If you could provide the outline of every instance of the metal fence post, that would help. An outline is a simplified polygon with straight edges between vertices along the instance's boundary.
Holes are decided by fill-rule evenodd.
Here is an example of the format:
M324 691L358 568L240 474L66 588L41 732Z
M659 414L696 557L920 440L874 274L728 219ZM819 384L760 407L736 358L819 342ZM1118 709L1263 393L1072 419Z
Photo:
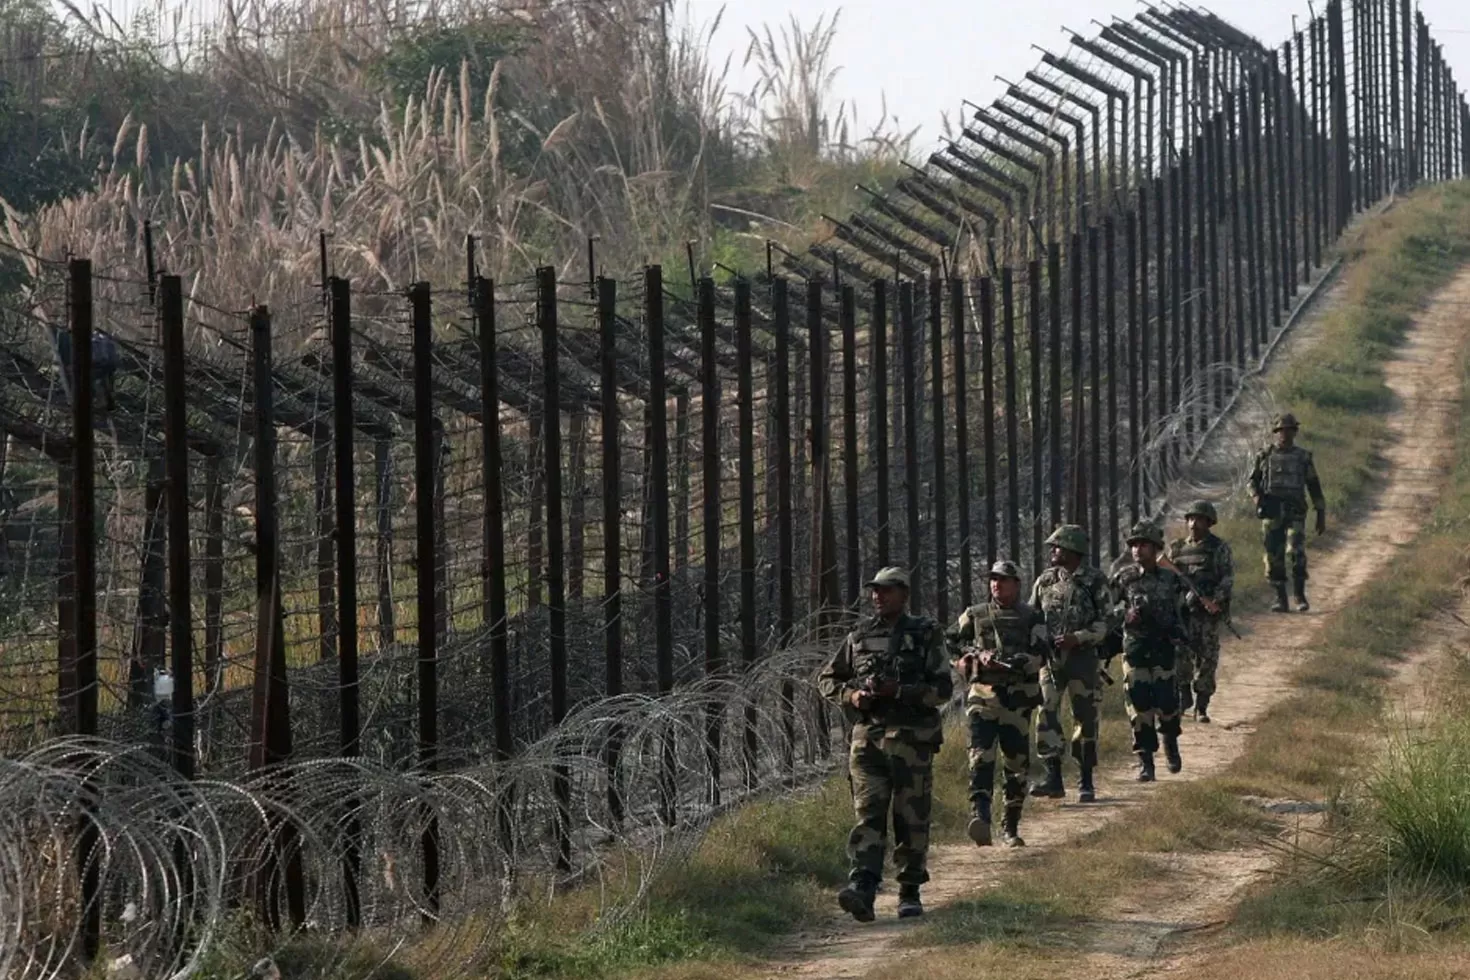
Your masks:
M493 280L476 276L474 282L474 318L477 332L480 391L482 478L484 484L482 562L482 623L488 631L494 732L496 757L503 762L513 753L513 738L509 671L507 588L505 569L507 559L504 535L505 510L500 407L498 350L496 335L496 309Z
M747 672L752 669L759 655L757 632L756 597L756 543L753 349L751 287L748 280L741 278L734 283L734 311L737 357L737 403L739 438L740 613L741 662ZM754 704L748 704L745 712L743 738L744 777L748 787L757 783L758 742L757 716ZM853 413L848 412L848 457L855 456L856 435L853 429ZM850 548L856 551L856 532L849 517ZM851 378L851 343L845 343L845 355ZM850 314L851 288L844 293L844 310ZM849 514L854 513L856 501L849 498ZM855 476L848 486L850 496ZM845 340L851 338L845 327Z
M95 446L93 412L93 287L91 260L71 259L68 269L69 311L71 348L70 371L72 439L68 475L58 465L58 485L69 475L69 507L58 509L61 520L70 522L70 569L62 569L71 579L70 650L62 641L62 701L70 700L76 734L89 738L98 732L99 696L97 657L95 477ZM95 961L102 951L101 836L89 805L80 816L76 860L81 889L81 950L88 962ZM74 685L68 693L64 681L68 672Z
M417 652L418 712L418 763L423 772L434 772L438 767L438 631L436 627L439 556L436 551L435 493L439 433L434 415L432 379L432 328L431 287L422 281L409 286L412 321L412 354L415 476ZM439 908L439 836L436 818L430 816L422 838L424 890L430 914Z
M792 488L789 283L784 279L774 279L771 284L772 322L775 352L775 392L777 512L777 584L778 600L776 642L780 647L791 642L794 625L794 536L792 506ZM783 764L789 770L795 763L794 686L789 680L782 683L781 702L785 740L783 746Z
M348 280L332 276L328 282L330 302L333 394L334 481L336 541L337 595L339 603L337 647L340 741L341 755L351 758L360 755L360 708L356 536L355 433L351 328L351 289ZM361 867L359 823L355 811L359 801L350 800L344 830L348 843L342 860L347 922L350 928L359 927L361 912L359 886Z
M622 487L620 438L621 416L618 385L617 314L617 281L599 276L596 283L599 332L599 359L601 390L600 420L602 449L603 513L603 619L605 675L604 694L610 698L623 694L622 549ZM605 760L608 805L614 820L620 824L625 817L625 807L617 777L620 755L621 733L614 733L607 741Z
M289 676L285 650L275 458L274 383L271 350L272 335L270 313L263 305L251 313L251 348L254 398L256 498L256 637L250 767L256 771L289 762L293 749L289 696ZM274 883L284 877L288 920L298 927L305 919L305 879L295 825L278 817L267 817L267 830L273 845L255 875L254 886L267 928L279 932L283 924Z
M949 623L949 573L946 471L944 429L951 422L947 417L945 398L943 330L943 284L937 268L932 268L928 283L929 313L926 324L930 340L931 382L932 486L933 508L931 518L936 576L935 581L935 607L937 619ZM957 378L957 386L964 382Z
M708 676L718 675L724 667L721 645L721 588L722 514L719 431L721 405L714 281L707 277L699 280L697 291L697 313L700 335L702 495L703 499L702 541L704 550L703 614L705 671ZM711 802L718 807L721 796L721 740L719 708L711 706L706 721L706 743L711 775Z
M1044 566L1043 545L1043 493L1046 463L1042 376L1042 275L1040 258L1028 262L1027 273L1028 358L1030 369L1030 420L1029 431L1031 462L1031 511L1033 574L1039 574ZM1053 514L1053 524L1057 523Z
M1006 515L1008 552L1012 560L1020 564L1022 555L1019 508L1021 492L1019 470L1019 416L1021 409L1018 398L1015 301L1013 269L1008 265L1001 270L1002 354L1004 369L1004 407L1006 423L1007 492Z
M875 557L877 566L887 566L891 560L890 443L888 395L887 330L887 281L880 278L872 282L870 345L871 368L869 377L872 396L869 419L875 431L874 443L875 451L877 550Z
M918 453L917 382L919 355L914 303L914 283L905 279L899 286L899 305L903 382L902 387L903 407L907 562L912 583L910 593L911 609L916 612L922 608L921 572L920 567L922 540L919 509L919 492L920 474Z
M547 563L546 574L549 627L552 722L559 725L567 714L567 666L565 560L563 514L563 488L558 305L556 271L552 266L537 269L538 323L542 345L541 373L542 381L542 426L545 470ZM557 867L564 871L571 866L570 815L570 777L563 767L556 766L553 773L553 790L556 806L554 829L557 843Z
M840 292L839 319L842 342L844 448L843 465L845 515L845 597L848 608L858 608L862 579L861 564L862 556L861 539L862 531L860 501L860 460L861 443L858 430L857 395L857 378L856 289L850 285L843 285ZM748 375L748 368L742 368L742 380ZM744 294L748 305L748 285ZM741 294L737 290L737 301ZM737 316L740 308L737 302Z
M171 667L174 684L171 709L173 718L172 765L183 779L193 779L194 769L193 645L191 607L191 562L189 478L189 449L187 439L187 379L185 373L183 297L181 278L171 275L161 278L161 302L164 380L165 448L167 486L168 546Z

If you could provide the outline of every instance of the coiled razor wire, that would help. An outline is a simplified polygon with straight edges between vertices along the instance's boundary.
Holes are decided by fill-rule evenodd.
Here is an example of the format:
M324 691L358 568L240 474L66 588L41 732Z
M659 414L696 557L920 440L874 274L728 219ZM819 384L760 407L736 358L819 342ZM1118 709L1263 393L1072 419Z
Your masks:
M1139 455L1137 465L1148 487L1168 490L1150 511L1173 510L1193 499L1204 498L1221 503L1231 499L1247 484L1256 450L1269 442L1270 419L1278 412L1276 400L1260 373L1221 362L1201 371L1183 387L1179 409L1150 421L1143 434L1144 449ZM1221 413L1221 392L1234 392L1233 402Z
M731 673L703 678L663 696L632 694L591 701L513 758L446 771L398 770L353 758L322 759L258 771L237 782L181 779L152 748L81 738L52 739L17 758L0 759L0 975L17 980L78 976L86 916L100 917L104 955L114 976L183 977L202 970L242 976L264 953L286 977L328 976L350 965L354 975L398 951L429 976L466 976L485 966L509 911L577 886L596 896L597 926L613 923L639 904L662 869L689 856L713 818L757 792L807 783L829 771L837 719L816 699L814 676L851 617L808 629L808 641ZM438 840L438 889L425 888L424 843ZM97 902L84 908L79 873L85 864L95 873Z

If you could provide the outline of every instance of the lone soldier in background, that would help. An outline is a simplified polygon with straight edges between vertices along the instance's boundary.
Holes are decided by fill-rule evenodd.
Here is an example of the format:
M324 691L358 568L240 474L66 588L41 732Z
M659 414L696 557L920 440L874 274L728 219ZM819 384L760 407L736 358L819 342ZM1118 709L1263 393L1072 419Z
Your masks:
M935 621L905 613L910 589L909 573L899 567L882 568L868 584L874 615L846 637L840 649L818 676L821 695L841 707L852 726L849 766L857 823L849 836L850 884L839 893L839 905L861 923L874 920L874 899L882 875L891 809L901 919L923 914L919 888L929 880L926 864L931 808L932 760L942 741L941 707L953 694L953 679L940 626Z
M1262 525L1267 577L1277 593L1273 611L1287 612L1285 552L1290 550L1297 611L1306 612L1310 607L1304 590L1308 575L1305 545L1306 496L1310 495L1316 513L1315 528L1317 535L1324 533L1326 524L1325 505L1319 479L1310 452L1293 444L1300 426L1294 415L1287 413L1277 417L1272 427L1277 440L1257 453L1249 480L1250 488Z
M1189 534L1169 545L1168 558L1195 586L1186 599L1189 644L1179 651L1177 678L1181 711L1194 706L1196 721L1209 724L1208 706L1215 691L1220 651L1220 626L1228 616L1233 583L1233 561L1230 546L1210 530L1217 522L1217 512L1210 502L1201 500L1192 503L1184 515Z
M1043 709L1037 728L1038 753L1046 767L1046 779L1031 786L1032 796L1063 798L1062 757L1065 742L1060 717L1063 694L1069 700L1075 727L1070 748L1080 767L1079 802L1094 801L1093 773L1097 764L1098 704L1102 695L1098 651L1106 636L1111 601L1104 573L1084 562L1090 547L1086 531L1078 525L1060 525L1045 542L1051 546L1051 565L1035 581L1029 604L1043 614L1052 646L1041 674Z
M1019 830L1030 765L1030 732L1032 712L1041 702L1040 670L1052 645L1042 615L1020 599L1020 572L1014 561L996 561L989 572L991 600L963 611L949 637L959 656L954 666L969 685L965 703L970 735L969 757L971 817L967 833L979 847L992 844L992 805L997 747L1005 762L1003 842L1010 847L1025 846Z
M1187 640L1183 620L1183 599L1186 589L1178 574L1157 564L1164 547L1163 533L1151 520L1135 523L1127 539L1135 562L1118 570L1111 584L1118 601L1115 613L1122 617L1124 674L1127 708L1133 732L1132 748L1139 760L1139 782L1152 782L1155 778L1154 756L1161 735L1169 770L1177 774L1183 766L1178 741L1180 730L1179 702L1175 676L1177 648Z

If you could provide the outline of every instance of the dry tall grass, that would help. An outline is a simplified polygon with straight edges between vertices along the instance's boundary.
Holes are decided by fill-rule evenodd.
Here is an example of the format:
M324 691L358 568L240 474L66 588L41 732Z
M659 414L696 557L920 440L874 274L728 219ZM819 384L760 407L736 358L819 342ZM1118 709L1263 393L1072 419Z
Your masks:
M830 49L836 19L804 31L796 21L751 46L759 80L748 94L730 91L727 67L710 64L710 40L721 19L697 28L668 17L663 0L549 1L496 4L431 2L410 13L362 0L313 0L292 4L247 0L227 5L219 22L176 47L154 41L151 25L191 21L160 6L151 21L129 28L73 10L72 29L64 38L16 40L50 53L47 86L72 98L144 77L146 92L109 92L104 107L134 110L68 137L77 158L98 160L94 189L26 215L6 205L2 242L55 259L69 250L108 268L142 265L141 222L155 222L160 264L190 277L194 293L235 309L255 301L306 302L317 277L317 235L327 232L333 269L369 289L395 290L414 280L462 282L466 234L481 237L481 272L501 280L518 279L539 263L558 264L569 278L582 277L587 238L622 268L678 254L687 240L708 236L711 199L745 180L811 187L823 166L905 151L906 140L880 130L853 145L844 108L832 112ZM200 121L191 138L178 125L190 116Z

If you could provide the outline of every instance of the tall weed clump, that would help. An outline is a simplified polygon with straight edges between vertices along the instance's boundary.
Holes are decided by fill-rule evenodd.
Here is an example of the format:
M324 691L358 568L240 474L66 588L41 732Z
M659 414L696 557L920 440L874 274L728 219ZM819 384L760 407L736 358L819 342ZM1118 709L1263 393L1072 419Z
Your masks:
M1367 787L1372 817L1367 827L1369 844L1384 863L1405 876L1419 877L1458 891L1470 889L1470 721L1456 713L1442 717L1425 738L1403 737L1391 748L1386 762Z

